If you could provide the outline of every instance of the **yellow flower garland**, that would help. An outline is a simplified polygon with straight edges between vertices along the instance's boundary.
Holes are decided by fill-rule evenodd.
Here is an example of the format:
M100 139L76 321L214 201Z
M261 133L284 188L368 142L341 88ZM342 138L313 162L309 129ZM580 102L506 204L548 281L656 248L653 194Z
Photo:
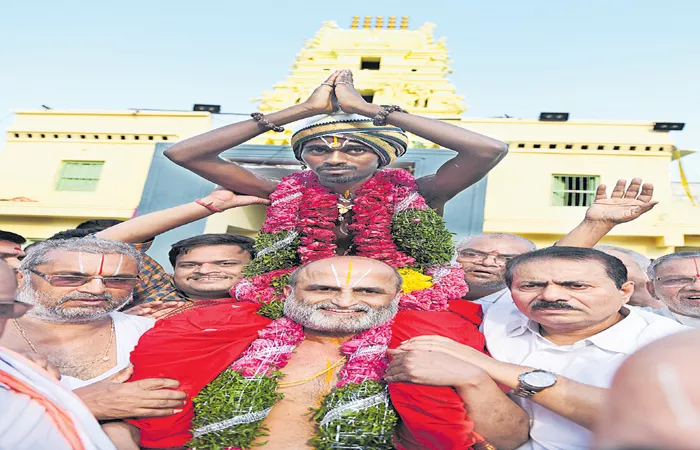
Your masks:
M418 271L410 268L402 268L397 270L403 278L402 293L409 293L413 291L428 289L432 287L433 285L431 276L425 275Z

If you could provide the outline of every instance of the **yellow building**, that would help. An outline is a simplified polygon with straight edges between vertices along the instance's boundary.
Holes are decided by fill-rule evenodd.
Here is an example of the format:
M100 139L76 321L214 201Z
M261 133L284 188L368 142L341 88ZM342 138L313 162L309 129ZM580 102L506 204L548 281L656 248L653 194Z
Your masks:
M569 119L567 115L556 113L534 119L494 118L484 119L463 117L466 107L449 79L450 61L445 38L435 39L433 23L409 30L407 18L355 17L348 29L328 21L301 49L288 76L259 98L259 109L266 114L302 102L334 68L348 68L354 70L356 86L366 99L378 104L399 104L410 112L440 119L508 142L510 154L489 174L488 179L448 204L445 220L459 236L478 231L521 234L541 246L549 245L575 226L582 218L598 183L614 184L617 179L638 176L655 185L655 198L662 203L638 221L616 228L606 242L633 248L653 257L679 249L700 248L700 214L688 199L673 200L668 167L673 158L690 151L677 149L668 130L655 131L655 122L621 122ZM41 239L88 218L130 218L138 204L140 214L181 203L210 187L188 178L188 183L177 183L183 172L161 157L166 144L211 129L211 114L204 112L135 112L83 113L43 111L18 113L0 160L1 177L0 200L24 196L37 202L0 201L0 228ZM294 126L283 133L265 133L243 147L227 151L223 156L266 174L281 175L299 169L288 147ZM263 221L262 208L248 208L219 215L185 232L234 232L254 235ZM432 172L452 153L413 135L409 152L402 164L419 175ZM22 171L31 166L31 177Z
M0 229L16 232L32 240L44 239L59 231L74 227L82 221L97 218L127 219L133 216L141 198L157 142L172 142L210 130L211 116L205 112L153 112L145 111L75 112L47 110L43 111L19 111L7 134L7 142L0 156Z

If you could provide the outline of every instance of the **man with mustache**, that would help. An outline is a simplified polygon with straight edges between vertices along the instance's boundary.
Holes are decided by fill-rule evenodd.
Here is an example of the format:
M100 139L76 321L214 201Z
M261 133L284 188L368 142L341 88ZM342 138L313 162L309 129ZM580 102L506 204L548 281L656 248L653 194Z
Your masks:
M681 252L663 256L654 260L647 270L649 280L646 285L651 295L665 304L666 308L660 311L661 314L682 324L695 328L700 328L700 252Z
M634 290L634 284L627 280L626 268L619 259L593 249L566 247L551 247L517 256L506 264L505 279L515 303L498 305L488 310L484 319L483 330L492 359L476 353L464 346L443 338L419 337L406 342L398 349L407 353L418 352L410 361L412 365L393 369L402 377L424 369L420 365L421 354L438 351L456 356L484 371L495 381L512 389L511 395L528 413L531 419L530 440L521 449L590 449L592 425L600 413L606 392L618 367L635 350L657 339L689 328L653 313L625 307Z
M90 237L47 241L36 244L22 261L18 274L19 280L18 301L32 305L32 309L24 316L11 319L0 340L0 345L13 350L45 357L60 370L62 384L76 393L98 419L104 420L128 417L159 416L172 414L182 407L184 394L171 390L179 386L175 380L155 378L133 383L124 383L131 375L129 356L142 334L154 325L155 320L117 312L132 298L132 290L139 280L140 254L135 248L123 243Z

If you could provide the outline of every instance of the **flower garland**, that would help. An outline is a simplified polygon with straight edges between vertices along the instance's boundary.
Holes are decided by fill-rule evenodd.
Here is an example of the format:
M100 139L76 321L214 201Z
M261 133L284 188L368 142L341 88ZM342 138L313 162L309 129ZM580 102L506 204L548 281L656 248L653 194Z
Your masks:
M249 449L259 437L266 435L263 423L273 405L283 396L277 392L281 370L287 363L293 350L304 338L302 327L283 317L284 288L289 276L299 265L336 255L337 196L321 184L314 172L302 172L285 177L271 196L266 220L256 244L256 257L246 268L246 278L233 287L231 294L238 300L263 304L258 313L274 320L249 347L244 354L195 397L194 437L188 446L199 449L218 449L226 446L232 450ZM413 176L404 170L382 169L355 191L353 222L347 228L352 232L355 255L382 261L398 269L405 278L399 305L400 309L447 310L449 300L461 298L467 291L461 269L451 261L454 251L450 233L446 230L444 222L419 194ZM391 335L392 321L363 332L344 344L341 349L347 360L340 372L338 385L324 398L314 417L320 428L312 443L316 449L350 448L393 449L392 439L398 416L392 407L383 378L388 362L386 351Z
M404 290L400 303L403 309L434 308L446 309L448 300L461 298L467 290L463 277L451 261L454 254L452 236L441 217L426 205L425 200L419 193L413 176L404 169L381 169L355 192L353 221L347 228L352 232L355 255L382 261L396 268L410 268L428 276L443 269L454 271L454 276L447 277L440 283L434 282L418 293ZM334 228L337 220L337 196L320 184L318 176L309 170L284 177L270 198L272 202L260 235L256 242L256 257L246 268L246 275L251 280L242 280L239 284L253 283L256 290L266 293L252 295L250 290L242 292L235 285L231 292L232 296L242 301L254 301L266 304L269 300L283 301L283 297L267 289L280 271L295 268L302 264L334 256L336 249Z
M261 330L258 337L232 365L204 388L194 400L193 440L187 446L194 449L215 449L226 448L238 450L251 448L257 438L267 435L263 423L274 404L283 397L277 390L282 368L287 365L293 351L304 339L303 327L288 319L280 318ZM324 398L314 417L319 426L319 433L311 440L316 449L332 449L340 441L344 446L363 443L373 449L393 449L393 432L399 418L391 406L386 387L382 382L388 363L387 350L391 336L392 320L358 334L340 347L347 361L341 370L336 388Z

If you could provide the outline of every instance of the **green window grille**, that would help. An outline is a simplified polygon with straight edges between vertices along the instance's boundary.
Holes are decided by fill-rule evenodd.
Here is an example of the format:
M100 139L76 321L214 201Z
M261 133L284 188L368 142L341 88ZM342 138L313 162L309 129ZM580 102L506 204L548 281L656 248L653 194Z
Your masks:
M60 166L59 175L56 185L56 191L79 191L86 192L95 191L97 187L102 169L104 165L104 161L63 161Z
M559 206L588 207L595 201L595 195L597 187L599 184L599 176L579 175L553 175L552 184L552 206Z

